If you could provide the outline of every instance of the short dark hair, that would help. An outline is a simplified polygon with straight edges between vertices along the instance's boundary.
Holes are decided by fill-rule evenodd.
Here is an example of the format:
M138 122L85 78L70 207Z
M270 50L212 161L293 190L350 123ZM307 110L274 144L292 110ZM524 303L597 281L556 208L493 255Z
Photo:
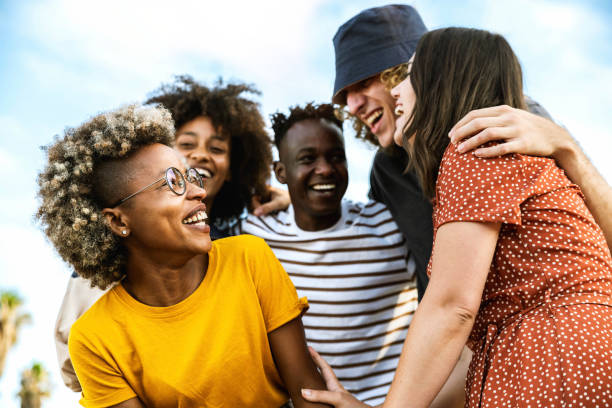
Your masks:
M295 123L306 120L313 119L322 119L330 122L337 126L342 132L343 120L336 115L333 105L329 104L321 104L315 105L313 101L302 107L297 105L290 107L288 116L278 111L271 115L272 128L274 133L274 143L280 151L280 145L287 132Z
M153 103L160 104L170 111L174 120L176 130L186 123L201 116L209 117L214 127L231 138L230 165L231 180L225 182L215 199L215 204L210 215L213 221L240 216L246 207L250 209L252 195L266 196L272 161L271 142L268 134L265 129L265 123L259 109L259 104L243 95L261 95L254 86L239 82L224 84L221 78L210 88L197 82L188 75L176 76L174 83L162 85L159 89L152 93L145 103L149 104Z
M525 110L525 101L522 91L522 74L519 62L507 41L500 35L481 30L451 27L428 32L421 39L417 47L410 74L410 79L416 98L414 108L403 135L403 146L410 158L409 167L415 170L420 179L425 195L431 199L434 195L439 165L449 142L448 133L452 127L456 123L471 110L500 105L507 105ZM414 142L410 144L407 140L415 134Z

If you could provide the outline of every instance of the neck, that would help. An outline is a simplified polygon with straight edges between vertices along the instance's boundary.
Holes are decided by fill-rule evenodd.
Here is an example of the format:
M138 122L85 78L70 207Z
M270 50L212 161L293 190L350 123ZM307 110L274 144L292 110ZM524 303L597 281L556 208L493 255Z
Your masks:
M337 223L341 216L341 208L338 208L338 210L332 213L324 215L320 215L314 216L303 212L298 210L294 206L294 217L295 221L299 228L305 231L318 231L326 229L331 227Z
M162 261L147 254L130 251L126 267L126 278L121 282L130 295L140 302L150 306L170 306L176 304L185 299L197 289L206 274L209 258L208 253L191 256L180 259L174 259L170 262L166 260Z

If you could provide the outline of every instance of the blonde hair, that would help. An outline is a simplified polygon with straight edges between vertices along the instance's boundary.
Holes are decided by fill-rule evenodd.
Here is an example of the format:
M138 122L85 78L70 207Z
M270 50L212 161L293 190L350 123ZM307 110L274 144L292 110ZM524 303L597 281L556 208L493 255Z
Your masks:
M174 135L174 126L169 112L163 108L132 105L95 116L77 128L68 128L62 137L57 137L53 143L45 148L48 160L44 170L38 175L39 195L41 203L36 215L45 233L62 258L71 265L80 276L90 280L92 285L104 289L110 284L121 279L124 275L125 252L123 246L107 225L101 211L109 201L107 197L101 197L100 191L109 190L108 186L97 186L104 178L96 174L96 170L105 162L124 159L144 146L156 143L171 145Z

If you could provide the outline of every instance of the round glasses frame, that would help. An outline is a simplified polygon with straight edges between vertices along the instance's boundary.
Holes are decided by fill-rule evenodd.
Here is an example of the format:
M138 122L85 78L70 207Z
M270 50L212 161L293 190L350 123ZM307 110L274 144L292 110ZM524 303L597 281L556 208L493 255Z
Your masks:
M179 196L185 194L187 187L187 181L203 189L203 181L201 175L193 168L189 168L184 175L181 171L174 167L170 167L164 172L164 176L160 178L130 195L116 202L111 208L118 206L138 194L143 192L157 183L165 179L165 184L169 187L172 192Z

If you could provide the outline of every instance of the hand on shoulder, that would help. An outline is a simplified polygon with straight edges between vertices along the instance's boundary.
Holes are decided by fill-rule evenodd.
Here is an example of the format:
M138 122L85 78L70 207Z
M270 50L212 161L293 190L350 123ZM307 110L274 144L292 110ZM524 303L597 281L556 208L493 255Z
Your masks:
M511 153L518 153L537 156L547 156L559 159L563 155L574 150L577 146L574 140L566 129L547 119L524 110L503 105L471 111L458 122L449 133L452 143L456 144L459 152L464 153L472 150L476 156L485 158L498 156ZM502 142L492 146L483 148L479 146L492 141Z

